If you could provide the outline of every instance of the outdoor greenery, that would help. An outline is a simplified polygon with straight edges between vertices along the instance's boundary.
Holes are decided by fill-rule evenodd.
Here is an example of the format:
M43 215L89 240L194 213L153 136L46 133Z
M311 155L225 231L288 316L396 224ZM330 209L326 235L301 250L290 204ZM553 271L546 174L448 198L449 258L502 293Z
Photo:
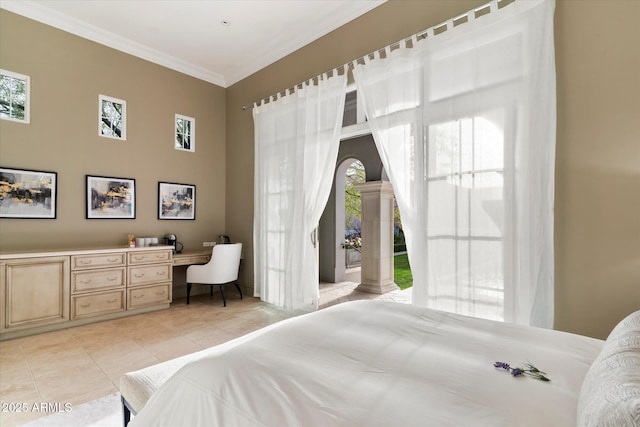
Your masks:
M0 117L22 120L25 119L26 93L26 81L15 77L3 74L0 74Z
M355 186L366 181L364 165L359 161L354 161L346 171L345 178L345 221L346 239L352 234L361 235L361 196L360 192Z
M413 279L409 263L407 254L400 254L395 256L394 257L394 282L402 289L406 289L412 286Z

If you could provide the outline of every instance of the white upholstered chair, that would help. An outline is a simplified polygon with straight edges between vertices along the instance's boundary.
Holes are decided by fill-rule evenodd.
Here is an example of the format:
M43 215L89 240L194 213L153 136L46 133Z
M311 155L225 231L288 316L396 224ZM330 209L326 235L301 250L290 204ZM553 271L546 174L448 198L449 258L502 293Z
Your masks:
M239 266L241 258L242 243L235 243L233 244L220 244L213 247L210 261L206 264L202 265L192 265L188 267L186 272L187 290L187 304L189 304L190 292L193 283L202 284L211 286L211 296L213 293L213 285L221 286L220 287L224 305L226 308L225 284L233 283L239 292L242 300L242 293L238 283Z

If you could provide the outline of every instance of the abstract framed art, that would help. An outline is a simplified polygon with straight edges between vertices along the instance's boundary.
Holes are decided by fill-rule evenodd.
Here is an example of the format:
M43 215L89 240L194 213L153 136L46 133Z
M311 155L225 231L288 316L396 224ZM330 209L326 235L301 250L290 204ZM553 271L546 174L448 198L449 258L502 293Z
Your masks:
M136 200L135 191L135 180L127 178L118 178L86 175L86 215L87 219L135 219L135 204Z
M57 187L57 172L16 169L0 167L0 218L43 219L56 219Z
M162 182L158 182L158 219L175 220L195 220L195 203L196 189L195 185Z

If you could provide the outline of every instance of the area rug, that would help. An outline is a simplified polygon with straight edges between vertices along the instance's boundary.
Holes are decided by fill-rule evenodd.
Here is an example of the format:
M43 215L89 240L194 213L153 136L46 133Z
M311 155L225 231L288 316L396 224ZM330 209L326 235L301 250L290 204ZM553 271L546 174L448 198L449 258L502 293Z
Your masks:
M112 394L74 407L68 412L60 412L35 420L23 425L25 427L121 427L123 423L122 416L121 402L119 393Z

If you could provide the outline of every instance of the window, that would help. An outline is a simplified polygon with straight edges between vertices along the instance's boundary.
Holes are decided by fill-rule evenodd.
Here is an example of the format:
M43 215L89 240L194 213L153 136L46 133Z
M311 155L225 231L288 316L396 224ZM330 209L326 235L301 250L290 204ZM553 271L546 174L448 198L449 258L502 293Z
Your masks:
M5 70L0 70L0 118L4 119L28 124L30 120L30 77L25 75L20 74Z
M503 135L504 119L499 111L495 111L481 116L470 117L429 126L429 203L432 207L429 211L429 247L440 262L435 263L438 273L438 293L434 296L442 309L472 316L504 321L505 303L505 272L504 265L506 261L504 234L505 220L504 139Z
M126 101L114 98L104 95L99 95L99 135L104 137L123 140L126 140Z
M175 114L175 149L194 152L195 150L195 119L191 117Z

